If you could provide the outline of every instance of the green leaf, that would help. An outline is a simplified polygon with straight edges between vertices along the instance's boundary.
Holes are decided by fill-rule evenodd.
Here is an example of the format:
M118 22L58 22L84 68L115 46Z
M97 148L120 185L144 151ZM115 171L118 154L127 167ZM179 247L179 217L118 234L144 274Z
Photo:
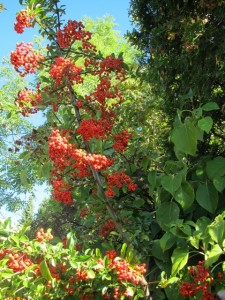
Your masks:
M220 156L218 157L217 157L212 160L207 162L206 166L206 170L207 174L210 179L213 179L217 177L223 176L225 173L225 158Z
M225 176L221 177L217 177L213 179L213 183L215 187L217 190L217 191L222 192L225 188Z
M195 198L194 188L192 186L189 182L183 182L180 187L176 192L174 196L176 201L179 203L184 210L188 209L193 203Z
M192 155L193 157L196 153L197 147L197 130L193 123L189 122L185 122L175 126L175 127L172 133L171 139L174 144L175 148L176 151L180 151L186 154Z
M225 237L225 224L224 217L222 215L218 215L215 219L213 223L208 226L208 232L213 241L219 244L220 245L222 245Z
M206 182L202 184L199 184L199 186L196 193L196 199L199 205L209 212L213 214L216 210L218 203L218 193L214 186L210 182Z
M171 258L172 262L172 267L171 276L175 276L187 263L189 255L189 252L188 247L179 247L174 250Z
M166 230L168 229L168 225L172 222L175 222L178 218L179 220L179 215L180 211L178 205L174 202L163 202L156 212L156 219L162 229Z
M206 260L205 264L206 266L210 266L214 263L217 262L217 261L221 254L223 254L223 251L217 243L216 245L214 245L209 253L208 258Z
M40 270L43 277L44 278L48 281L52 280L52 277L49 269L47 264L45 260L43 260L40 264Z
M93 270L89 270L87 271L88 277L88 278L93 279L96 277L95 272Z
M127 244L125 242L122 246L122 247L120 252L122 257L124 258L126 255Z
M181 184L182 180L182 176L179 172L178 174L172 175L163 175L161 178L161 183L164 189L166 190L173 195L177 191Z
M176 240L176 237L170 233L168 232L166 232L162 237L160 240L160 245L163 251L165 251L171 248L174 244Z
M210 116L206 116L208 117L205 117L199 120L198 123L198 127L207 133L209 133L213 125L213 121L211 117Z
M218 104L214 102L209 102L205 104L202 106L202 108L205 112L206 111L218 110L219 108Z
M143 206L145 204L145 200L141 198L137 198L139 199L135 199L132 204L132 206L136 207L134 208L139 208Z

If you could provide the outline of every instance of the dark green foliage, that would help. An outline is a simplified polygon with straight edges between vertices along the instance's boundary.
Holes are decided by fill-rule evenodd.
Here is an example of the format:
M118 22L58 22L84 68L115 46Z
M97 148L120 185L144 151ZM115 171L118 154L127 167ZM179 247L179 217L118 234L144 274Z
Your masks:
M131 41L145 52L144 60L144 64L148 66L147 71L144 76L146 80L152 84L154 93L158 100L163 98L162 107L173 120L177 109L186 109L190 110L198 108L199 106L212 101L217 103L220 109L211 113L214 119L213 133L213 137L209 135L206 143L201 145L201 152L217 152L224 153L224 107L225 85L224 67L225 59L224 53L225 45L224 37L225 33L225 2L220 0L210 1L206 0L200 1L172 1L166 0L162 1L152 0L132 0L131 5L130 12L135 28L129 35ZM209 140L211 145L208 145Z

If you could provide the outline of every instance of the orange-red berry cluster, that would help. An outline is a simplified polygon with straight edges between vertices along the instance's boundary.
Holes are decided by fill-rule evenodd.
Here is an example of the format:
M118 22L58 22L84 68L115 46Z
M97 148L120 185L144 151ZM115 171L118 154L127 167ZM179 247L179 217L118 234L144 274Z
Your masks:
M67 83L73 84L74 82L79 83L83 83L83 78L79 75L82 71L82 67L78 66L76 66L73 62L71 58L66 59L62 57L57 57L55 60L55 64L52 64L49 73L51 77L55 80L55 86L57 87L61 85L65 78L68 82Z
M36 236L36 238L38 242L47 241L51 240L52 238L53 240L53 235L49 232L45 232L43 228L41 228L37 231Z
M115 223L111 220L106 221L103 225L102 224L99 232L99 235L105 238L109 235L109 233L115 229Z
M23 116L27 116L30 114L32 114L37 113L38 109L37 110L37 105L39 105L42 103L41 100L41 93L39 92L34 93L33 91L26 88L18 92L18 95L14 102L21 108L21 113Z
M57 35L58 40L60 48L65 48L71 45L73 42L78 41L88 42L91 38L91 33L87 31L84 30L84 26L82 22L80 22L69 20L62 30L58 30Z
M33 22L35 14L27 8L26 10L21 10L18 14L16 18L16 22L14 24L14 28L16 32L20 34L24 32L24 29L29 27L33 27Z
M115 196L115 192L113 191L113 187L118 187L116 188L120 189L124 187L127 187L127 190L130 191L135 191L137 188L137 184L134 183L131 178L122 171L120 172L114 172L111 174L106 175L107 179L108 188L105 192L105 195L110 198L114 197Z
M8 254L8 259L7 263L8 267L14 271L14 272L23 273L29 266L33 265L33 263L26 253L20 252L16 252L14 253L12 252Z
M131 134L125 129L123 130L119 133L113 136L114 140L113 146L118 152L122 152L126 150L127 149L128 141L131 136Z
M15 69L22 77L28 74L31 74L36 72L36 71L40 66L39 64L44 58L42 54L36 54L32 46L32 43L28 43L26 44L22 42L16 44L16 50L11 52L10 57L11 64L13 65Z
M179 291L182 296L187 298L196 296L200 291L202 294L202 299L205 300L215 300L216 298L212 292L211 291L211 286L214 281L214 278L210 276L209 269L206 267L204 267L204 261L199 261L197 265L194 267L190 267L188 271L188 273L190 276L190 283L188 282L183 281Z

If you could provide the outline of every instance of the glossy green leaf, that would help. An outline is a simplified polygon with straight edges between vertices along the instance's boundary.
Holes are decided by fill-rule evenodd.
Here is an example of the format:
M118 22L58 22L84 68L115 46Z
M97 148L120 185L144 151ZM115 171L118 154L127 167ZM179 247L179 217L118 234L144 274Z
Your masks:
M172 268L171 275L174 276L186 265L188 260L189 254L189 252L188 247L179 247L174 250L171 258L172 262Z
M210 266L214 263L217 262L221 254L223 254L223 251L218 244L215 244L212 248L208 255L208 256L205 263L206 266Z

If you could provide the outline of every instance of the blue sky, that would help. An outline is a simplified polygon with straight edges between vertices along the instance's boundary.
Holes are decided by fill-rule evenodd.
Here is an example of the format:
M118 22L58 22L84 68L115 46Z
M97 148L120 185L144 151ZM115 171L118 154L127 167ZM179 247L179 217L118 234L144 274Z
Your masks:
M81 20L83 16L88 16L94 19L101 17L103 17L106 13L114 17L115 21L118 25L117 29L123 34L128 30L131 29L131 24L128 16L129 0L65 0L61 0L60 3L66 6L66 19ZM23 34L17 34L14 30L13 26L16 17L16 13L22 8L19 4L19 0L1 0L1 2L7 10L0 13L0 20L1 28L3 28L2 33L0 36L0 59L9 54L13 50L15 49L15 44L22 41L26 42L31 41L34 34L38 35L37 30L31 29L26 29Z
M60 3L66 6L66 14L65 19L77 20L81 20L84 16L88 16L94 19L101 17L107 14L113 16L117 25L116 29L120 31L122 35L132 28L128 14L129 4L129 0L61 0ZM23 8L19 4L19 0L1 0L1 2L6 9L0 13L0 24L3 29L0 38L0 63L3 58L9 55L11 51L15 49L15 44L22 41L25 42L32 41L34 35L38 35L38 30L31 28L25 29L24 34L17 34L14 30L14 24L17 12ZM37 209L39 202L45 198L46 194L43 188L37 188L38 199L36 199L35 208ZM7 213L4 209L0 209L0 217L13 217L14 222L20 218L20 214L13 214ZM34 125L38 124L38 116L35 116L34 121Z

